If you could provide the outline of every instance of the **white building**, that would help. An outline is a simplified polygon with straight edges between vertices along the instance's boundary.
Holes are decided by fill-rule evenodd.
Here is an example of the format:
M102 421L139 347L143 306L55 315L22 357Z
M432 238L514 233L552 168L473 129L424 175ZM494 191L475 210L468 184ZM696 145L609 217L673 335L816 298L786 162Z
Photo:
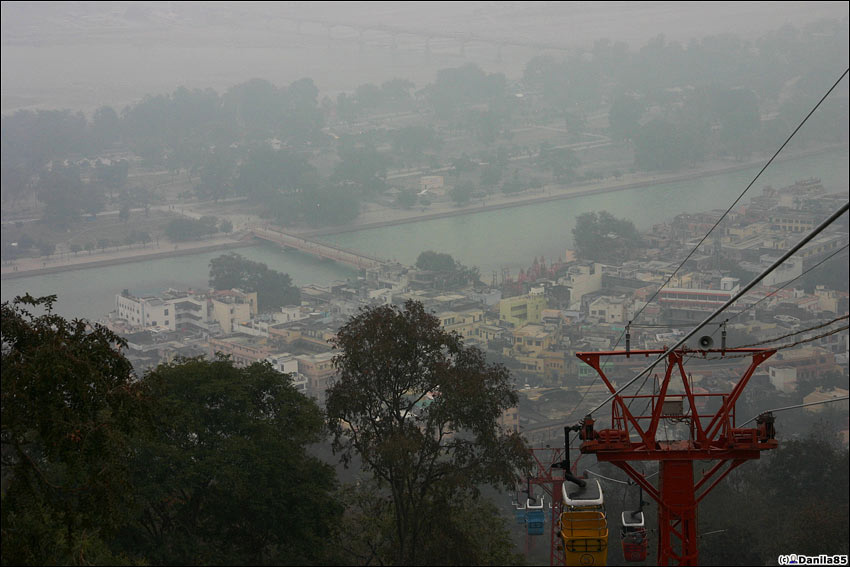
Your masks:
M589 263L570 266L566 275L559 279L558 283L567 287L570 289L570 308L577 310L581 308L581 300L584 295L596 292L600 290L602 286L602 265L597 263Z
M796 368L790 367L782 367L774 366L769 368L769 379L771 384L778 390L784 393L791 393L795 391L797 386L797 373Z
M292 381L292 385L301 393L306 395L309 381L307 377L298 371L298 360L292 355L288 353L278 353L265 358L278 372L284 373L289 375Z
M192 295L188 293L171 291L167 292L161 297L150 296L140 297L134 296L126 290L116 296L116 310L118 318L127 321L130 327L137 328L152 328L167 329L172 331L189 326L209 331L211 322L206 298Z
M126 320L135 327L147 328L151 327L164 328L175 331L177 326L175 308L173 304L174 300L166 300L156 297L135 297L126 292L116 295L116 308L119 318Z

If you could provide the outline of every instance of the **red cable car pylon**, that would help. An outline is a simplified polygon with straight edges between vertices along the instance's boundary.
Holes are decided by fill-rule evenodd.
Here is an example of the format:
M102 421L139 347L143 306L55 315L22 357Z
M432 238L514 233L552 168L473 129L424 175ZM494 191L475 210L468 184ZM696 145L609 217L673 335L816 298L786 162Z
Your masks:
M772 413L759 415L756 428L738 428L735 424L735 405L757 367L777 351L770 349L691 350L682 348L671 350L636 350L576 353L577 357L595 369L612 394L612 422L610 428L597 430L593 419L589 416L582 421L580 432L580 452L595 454L598 461L607 461L619 467L658 503L658 565L698 565L697 527L697 507L706 495L732 470L748 460L759 458L761 451L777 448ZM685 373L683 361L686 354L704 356L708 353L737 353L750 354L752 359L746 372L729 393L715 394L695 394ZM629 396L621 396L602 370L600 357L665 355L667 367L657 394ZM689 438L684 440L658 440L659 425L662 419L672 419L689 424ZM660 474L657 488L630 464L634 461L658 461ZM718 461L715 465L698 479L694 479L694 460ZM678 369L685 395L668 393L674 369ZM647 405L648 415L633 414L628 404L633 401ZM700 407L719 402L719 408L713 413L700 413Z

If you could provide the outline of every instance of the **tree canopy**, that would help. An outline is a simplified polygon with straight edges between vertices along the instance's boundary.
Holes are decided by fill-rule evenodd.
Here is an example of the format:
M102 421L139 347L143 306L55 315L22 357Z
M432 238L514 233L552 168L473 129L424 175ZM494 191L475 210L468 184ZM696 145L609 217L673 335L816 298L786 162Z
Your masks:
M594 261L614 263L621 262L628 258L632 250L641 245L640 235L632 222L625 219L618 219L607 211L583 213L577 217L576 224L572 231L575 246L580 257Z
M456 266L455 261L451 255L428 250L421 253L418 257L416 263L416 267L423 270L436 271L453 271Z
M288 274L269 269L266 264L252 261L236 253L230 253L213 258L210 262L209 285L217 290L232 289L238 289L249 292L257 292L259 307L262 311L274 311L285 305L299 304L300 300L300 292L297 287L292 284L292 280Z
M133 452L131 439L143 429L146 414L146 387L134 380L131 364L118 350L127 343L102 326L81 320L69 321L51 312L56 295L37 299L27 295L2 304L2 455L3 498L2 513L2 560L4 564L88 564L121 561L106 545L123 523L132 500L129 459Z
M231 360L180 359L160 366L139 380L120 351L127 343L106 329L82 320L68 321L50 311L56 296L37 299L27 296L2 305L2 512L2 564L326 564L331 540L342 513L333 468L307 453L308 446L322 439L326 431L322 414L316 403L295 390L288 377L265 363L238 369Z
M501 365L488 365L481 350L464 346L459 335L442 330L439 319L425 312L423 304L409 300L402 309L392 305L365 309L340 329L333 345L339 352L334 361L339 377L328 391L327 412L335 449L346 463L358 455L364 468L373 475L392 514L391 555L385 561L402 564L415 564L424 560L430 547L443 545L434 537L441 533L439 511L448 509L446 505L466 497L476 499L479 484L512 485L518 472L527 466L528 453L518 433L504 431L498 423L503 412L517 403L517 396L511 386L509 372Z
M416 267L421 270L437 272L438 276L435 281L439 287L452 287L463 286L470 283L474 284L480 281L480 273L477 267L468 267L455 260L451 255L444 253L440 253L431 250L424 251L417 257Z
M334 470L306 452L306 445L319 441L325 430L321 413L315 402L296 391L287 376L276 371L269 365L259 363L240 369L224 357L213 361L196 358L160 365L143 379L155 401L152 435L140 444L134 464L141 508L131 530L126 530L122 543L158 564L292 564L321 563L331 531L342 510L335 498L336 482Z

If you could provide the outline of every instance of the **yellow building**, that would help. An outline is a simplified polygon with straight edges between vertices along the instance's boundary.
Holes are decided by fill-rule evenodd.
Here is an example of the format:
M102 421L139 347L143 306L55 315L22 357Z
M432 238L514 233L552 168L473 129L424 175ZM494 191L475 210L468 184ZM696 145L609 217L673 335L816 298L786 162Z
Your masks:
M323 352L325 353L299 355L295 357L298 363L298 372L305 376L307 380L307 392L321 403L325 402L326 391L331 384L336 372L333 362L335 353L331 352Z
M243 367L264 360L275 351L265 338L256 337L240 334L232 336L219 338L211 337L208 342L210 355L212 358L218 353L230 356L236 366Z
M214 321L218 322L223 332L228 333L234 332L239 323L250 321L257 313L257 292L243 292L239 290L215 291L210 298L211 308L211 316Z
M503 299L499 303L500 320L517 327L530 323L541 323L543 310L547 309L547 301L543 295L535 294L533 295L530 294Z
M532 373L543 378L552 383L560 383L566 375L567 357L566 352L558 347L558 333L554 330L547 330L544 326L532 324L511 331L509 336L512 346L505 349L504 354L515 358L521 365L522 370Z
M819 388L803 398L804 404L819 402L825 402L833 399L846 397L850 393L847 389L837 388L827 391L825 391ZM846 411L848 410L849 401L845 400L842 402L833 402L831 405L841 410ZM821 412L826 404L814 405L804 408L809 412L816 413Z
M551 347L555 340L554 333L545 329L542 325L536 324L530 324L514 330L511 332L514 352L532 356L536 356L547 350Z
M470 309L461 311L444 311L435 315L441 320L441 326L448 332L456 332L461 336L465 338L478 336L477 328L484 323L484 311L481 309Z

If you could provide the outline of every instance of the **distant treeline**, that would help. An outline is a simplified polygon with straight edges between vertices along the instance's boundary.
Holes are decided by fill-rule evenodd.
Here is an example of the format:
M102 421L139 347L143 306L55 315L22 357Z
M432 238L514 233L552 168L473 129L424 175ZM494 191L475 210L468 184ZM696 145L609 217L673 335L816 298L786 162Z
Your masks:
M247 195L282 223L337 224L356 217L361 201L385 191L387 167L476 167L485 162L480 184L487 189L503 182L509 156L531 151L512 142L512 128L520 125L562 123L568 132L582 132L591 113L608 112L610 137L633 146L636 170L674 170L713 157L744 157L753 150L774 150L847 66L847 22L821 22L803 29L787 26L753 41L729 35L710 37L684 45L659 37L633 52L624 43L600 40L583 53L560 57L545 55L531 59L519 81L513 82L500 73L488 73L473 64L439 71L434 82L418 90L413 83L400 77L379 85L365 84L332 100L321 96L312 79L304 78L281 88L259 78L234 86L221 95L213 90L179 88L171 94L150 96L120 111L105 105L89 116L68 110L21 111L2 119L2 197L6 204L36 194L53 221L70 222L79 212L100 210L106 195L142 205L151 195L131 195L125 184L128 163L107 159L109 155L134 155L142 167L188 174L199 197L215 199L231 195ZM846 85L812 117L797 142L846 142L848 111ZM551 170L555 182L570 182L579 161L570 152L541 148L538 164L541 171ZM372 116L415 111L424 125L379 129L364 121ZM444 135L470 134L469 156L439 153ZM505 175L503 191L512 192L542 181L521 179ZM460 203L467 202L473 189L464 185L453 197ZM408 206L416 200L402 194L400 203ZM332 129L338 125L352 133L336 135Z

